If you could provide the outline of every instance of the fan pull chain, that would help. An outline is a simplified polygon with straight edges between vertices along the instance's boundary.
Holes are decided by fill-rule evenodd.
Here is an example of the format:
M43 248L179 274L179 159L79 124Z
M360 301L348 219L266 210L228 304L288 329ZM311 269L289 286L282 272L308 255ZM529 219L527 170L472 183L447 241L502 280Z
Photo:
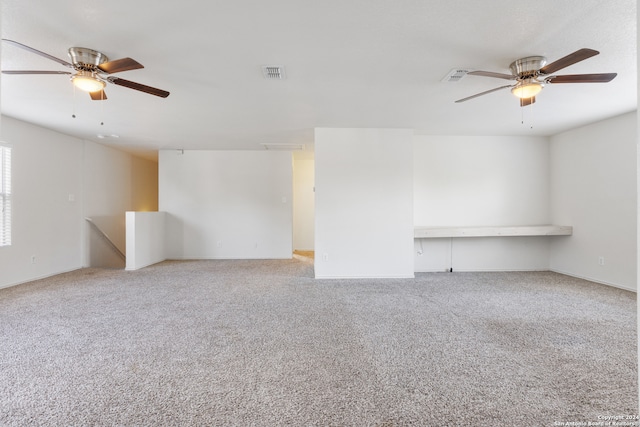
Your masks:
M72 85L73 89L73 94L72 111L72 118L76 118L75 112L76 100L76 89L75 85Z
M529 124L531 131L534 127L534 124L533 103L532 103L528 105L529 109L529 114L530 126ZM527 109L527 107L521 107L521 125L525 125L524 115L525 117L525 109Z
M533 129L534 118L534 114L533 105L534 105L533 103L530 105L531 109L531 120L530 129Z
M105 93L103 89L101 92L101 100L102 102L100 103L101 107L101 115L102 119L100 125L103 126L104 124L103 117L104 119L104 95Z

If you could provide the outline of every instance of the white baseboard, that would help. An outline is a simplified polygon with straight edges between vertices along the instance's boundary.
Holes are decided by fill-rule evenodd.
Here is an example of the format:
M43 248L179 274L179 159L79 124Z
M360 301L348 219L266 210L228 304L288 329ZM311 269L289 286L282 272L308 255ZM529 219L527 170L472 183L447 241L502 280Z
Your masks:
M416 275L409 275L387 276L359 276L361 275L355 276L317 276L316 274L315 279L323 280L325 279L329 280L340 279L350 279L348 280L355 279L414 279Z
M637 289L632 288L618 284L600 280L575 274L559 270L554 269L550 269L549 271L581 279L590 281L592 282L609 286L637 293Z
M45 274L45 275L38 276L22 281L8 284L0 285L0 289L3 289L24 284L43 279L70 272L75 271L82 269L87 267L79 267L57 272Z
M477 272L529 272L550 271L546 268L541 268L537 269L532 269L454 269L453 272L472 272L470 273ZM448 269L444 270L441 269L437 270L416 270L415 273L449 273Z

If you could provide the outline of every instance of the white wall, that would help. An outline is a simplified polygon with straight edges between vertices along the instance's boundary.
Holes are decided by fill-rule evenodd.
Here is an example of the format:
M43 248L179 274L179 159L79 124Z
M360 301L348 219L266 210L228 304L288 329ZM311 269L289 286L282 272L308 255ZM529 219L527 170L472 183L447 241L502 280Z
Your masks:
M549 237L484 237L460 238L415 239L415 272L470 271L544 271L549 270Z
M569 239L554 239L551 245L551 259L550 266L552 270L628 289L637 289L636 243L637 239L637 162L637 115L633 112L573 130L551 137L551 190L552 220L573 226L573 236ZM600 265L599 257L604 257L604 265Z
M549 192L549 140L544 137L488 136L438 136L416 135L414 139L414 221L416 226L486 226L541 225L550 223ZM452 268L456 271L525 270L546 270L549 266L549 238L527 237L491 237L487 238L417 239L414 254L416 271L444 271Z
M412 171L413 131L401 129L340 129L318 128L315 132L315 183L316 187L315 238L315 278L356 277L413 277L413 175Z
M315 207L314 178L315 174L314 165L314 151L297 151L293 153L293 250L314 251L315 211Z
M82 167L83 145L80 140L6 117L2 117L2 140L12 145L12 246L0 247L0 288L14 284L80 268L82 264ZM69 195L73 195L74 201L69 201ZM31 262L31 256L35 256L35 263Z
M259 151L182 151L171 150L159 152L159 210L167 212L167 257L171 259L216 259L292 258L292 158L290 152Z
M133 199L132 192L146 203L154 198L154 162L136 158L128 154L7 117L2 115L2 140L13 145L13 175L12 246L0 247L0 288L80 268L86 265L88 246L86 242L88 227L84 218L90 215L118 215L124 218L125 211L134 209L137 203ZM124 233L124 220L122 227L113 234ZM35 256L35 263L31 262L31 256Z
M138 212L128 211L126 214L126 247L127 251L126 264L126 270L135 270L166 260L165 235L165 218L166 216L164 212Z
M548 224L549 218L549 141L544 137L490 136L438 136L416 135L414 139L414 218L416 225L433 226L475 226Z

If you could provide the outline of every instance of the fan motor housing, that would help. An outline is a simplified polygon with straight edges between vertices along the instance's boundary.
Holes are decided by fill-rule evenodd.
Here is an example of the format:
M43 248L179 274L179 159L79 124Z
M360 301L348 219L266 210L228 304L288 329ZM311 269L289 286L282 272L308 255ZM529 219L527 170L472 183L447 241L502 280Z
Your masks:
M546 57L542 56L532 56L528 57L522 58L511 63L510 67L512 74L521 78L526 78L535 77L537 73L547 62Z
M101 52L86 48L78 47L72 47L68 49L68 53L76 70L85 71L97 71L97 66L108 61L108 57Z

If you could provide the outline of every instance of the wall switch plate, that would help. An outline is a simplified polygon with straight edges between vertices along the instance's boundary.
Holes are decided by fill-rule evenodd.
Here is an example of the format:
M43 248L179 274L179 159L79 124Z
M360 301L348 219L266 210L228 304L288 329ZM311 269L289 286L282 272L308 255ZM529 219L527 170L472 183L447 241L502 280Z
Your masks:
M604 266L605 264L605 258L602 256L601 255L598 259L598 263L600 266Z

